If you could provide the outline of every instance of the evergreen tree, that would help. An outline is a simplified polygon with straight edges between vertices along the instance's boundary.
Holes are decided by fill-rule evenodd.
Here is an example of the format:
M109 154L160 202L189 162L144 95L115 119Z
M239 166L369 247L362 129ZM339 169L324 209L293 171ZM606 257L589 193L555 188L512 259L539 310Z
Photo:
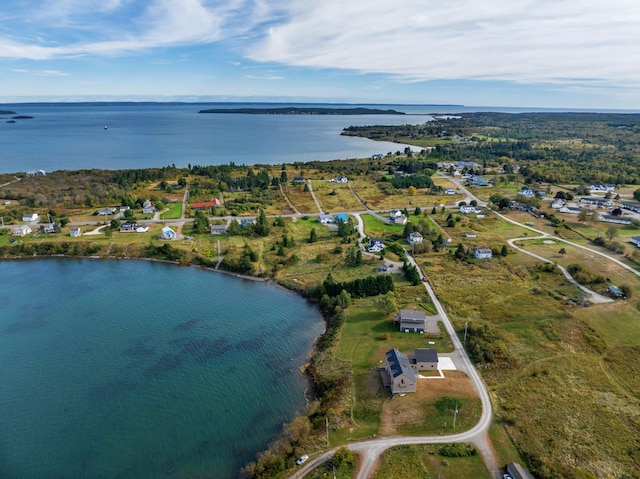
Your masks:
M315 228L312 228L310 233L309 242L310 243L314 243L318 241L317 234Z

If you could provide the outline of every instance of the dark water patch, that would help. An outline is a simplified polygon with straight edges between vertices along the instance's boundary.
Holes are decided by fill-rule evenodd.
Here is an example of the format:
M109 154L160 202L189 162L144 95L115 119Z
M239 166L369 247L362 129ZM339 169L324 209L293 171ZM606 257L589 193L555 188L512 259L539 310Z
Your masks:
M140 339L135 340L133 344L128 348L124 350L124 354L131 357L138 358L146 358L154 356L156 353L154 348L150 347L145 339L140 338Z
M162 376L172 371L177 369L181 366L183 362L183 358L182 354L172 354L168 353L162 355L156 362L156 363L145 371L145 376L152 377L157 377Z
M179 324L173 327L172 330L174 332L179 332L188 331L192 329L196 324L200 322L200 320L198 319L192 319L185 322Z
M189 355L199 362L202 363L222 356L229 351L232 347L226 338L190 338L182 349L182 353Z
M136 384L127 380L116 380L107 382L92 389L89 393L89 398L93 401L103 401L112 399L118 395L135 389Z
M261 348L265 345L266 341L263 337L252 338L239 341L236 345L237 348L241 350L257 350Z
M13 334L27 331L31 331L40 329L45 328L49 321L45 317L39 316L41 317L23 318L18 320L6 326L2 331L3 334Z

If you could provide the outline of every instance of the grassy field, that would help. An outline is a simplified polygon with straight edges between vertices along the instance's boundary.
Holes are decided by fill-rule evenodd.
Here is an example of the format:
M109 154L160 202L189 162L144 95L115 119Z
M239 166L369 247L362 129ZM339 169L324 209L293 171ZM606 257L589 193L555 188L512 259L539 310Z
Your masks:
M313 190L324 211L328 213L335 212L355 211L362 210L363 207L351 191L347 184L331 183L325 180L312 181Z
M177 219L181 218L182 212L182 203L172 203L167 205L168 211L163 212L160 217L163 219Z
M297 209L300 213L317 214L319 213L316 205L312 197L310 192L304 192L304 185L298 185L288 186L284 188L285 193L291 202Z
M449 479L472 478L489 478L493 477L484 465L479 454L468 457L445 457L439 453L441 445L412 445L410 446L399 446L388 450L383 453L380 466L373 478L377 479L400 478L432 478Z

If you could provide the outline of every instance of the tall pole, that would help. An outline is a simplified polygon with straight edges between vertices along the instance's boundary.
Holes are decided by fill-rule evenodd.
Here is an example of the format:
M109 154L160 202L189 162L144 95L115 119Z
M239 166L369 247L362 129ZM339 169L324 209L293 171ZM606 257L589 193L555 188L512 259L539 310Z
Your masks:
M463 343L464 341L464 345L466 348L466 341L468 325L468 321L466 322L465 323L465 327L464 338Z
M454 411L453 425L453 429L455 430L457 414L458 413L457 402L456 403Z
M328 421L328 417L325 417L326 433L326 438L327 446L329 446L329 434Z

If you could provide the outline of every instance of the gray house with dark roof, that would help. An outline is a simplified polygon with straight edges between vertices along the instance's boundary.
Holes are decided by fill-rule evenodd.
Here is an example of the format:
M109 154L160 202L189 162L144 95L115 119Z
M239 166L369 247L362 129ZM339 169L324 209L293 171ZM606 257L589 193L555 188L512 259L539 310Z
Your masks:
M413 355L411 362L413 367L418 370L438 370L438 359L437 350L432 348L420 348L414 350Z
M389 376L390 384L389 386L392 394L403 394L409 392L416 392L416 387L417 379L415 371L412 367L410 361L406 355L394 348L386 353L386 360L385 369Z
M395 316L394 321L399 324L400 331L407 332L425 332L426 315L423 311L413 310L401 310L400 313Z

